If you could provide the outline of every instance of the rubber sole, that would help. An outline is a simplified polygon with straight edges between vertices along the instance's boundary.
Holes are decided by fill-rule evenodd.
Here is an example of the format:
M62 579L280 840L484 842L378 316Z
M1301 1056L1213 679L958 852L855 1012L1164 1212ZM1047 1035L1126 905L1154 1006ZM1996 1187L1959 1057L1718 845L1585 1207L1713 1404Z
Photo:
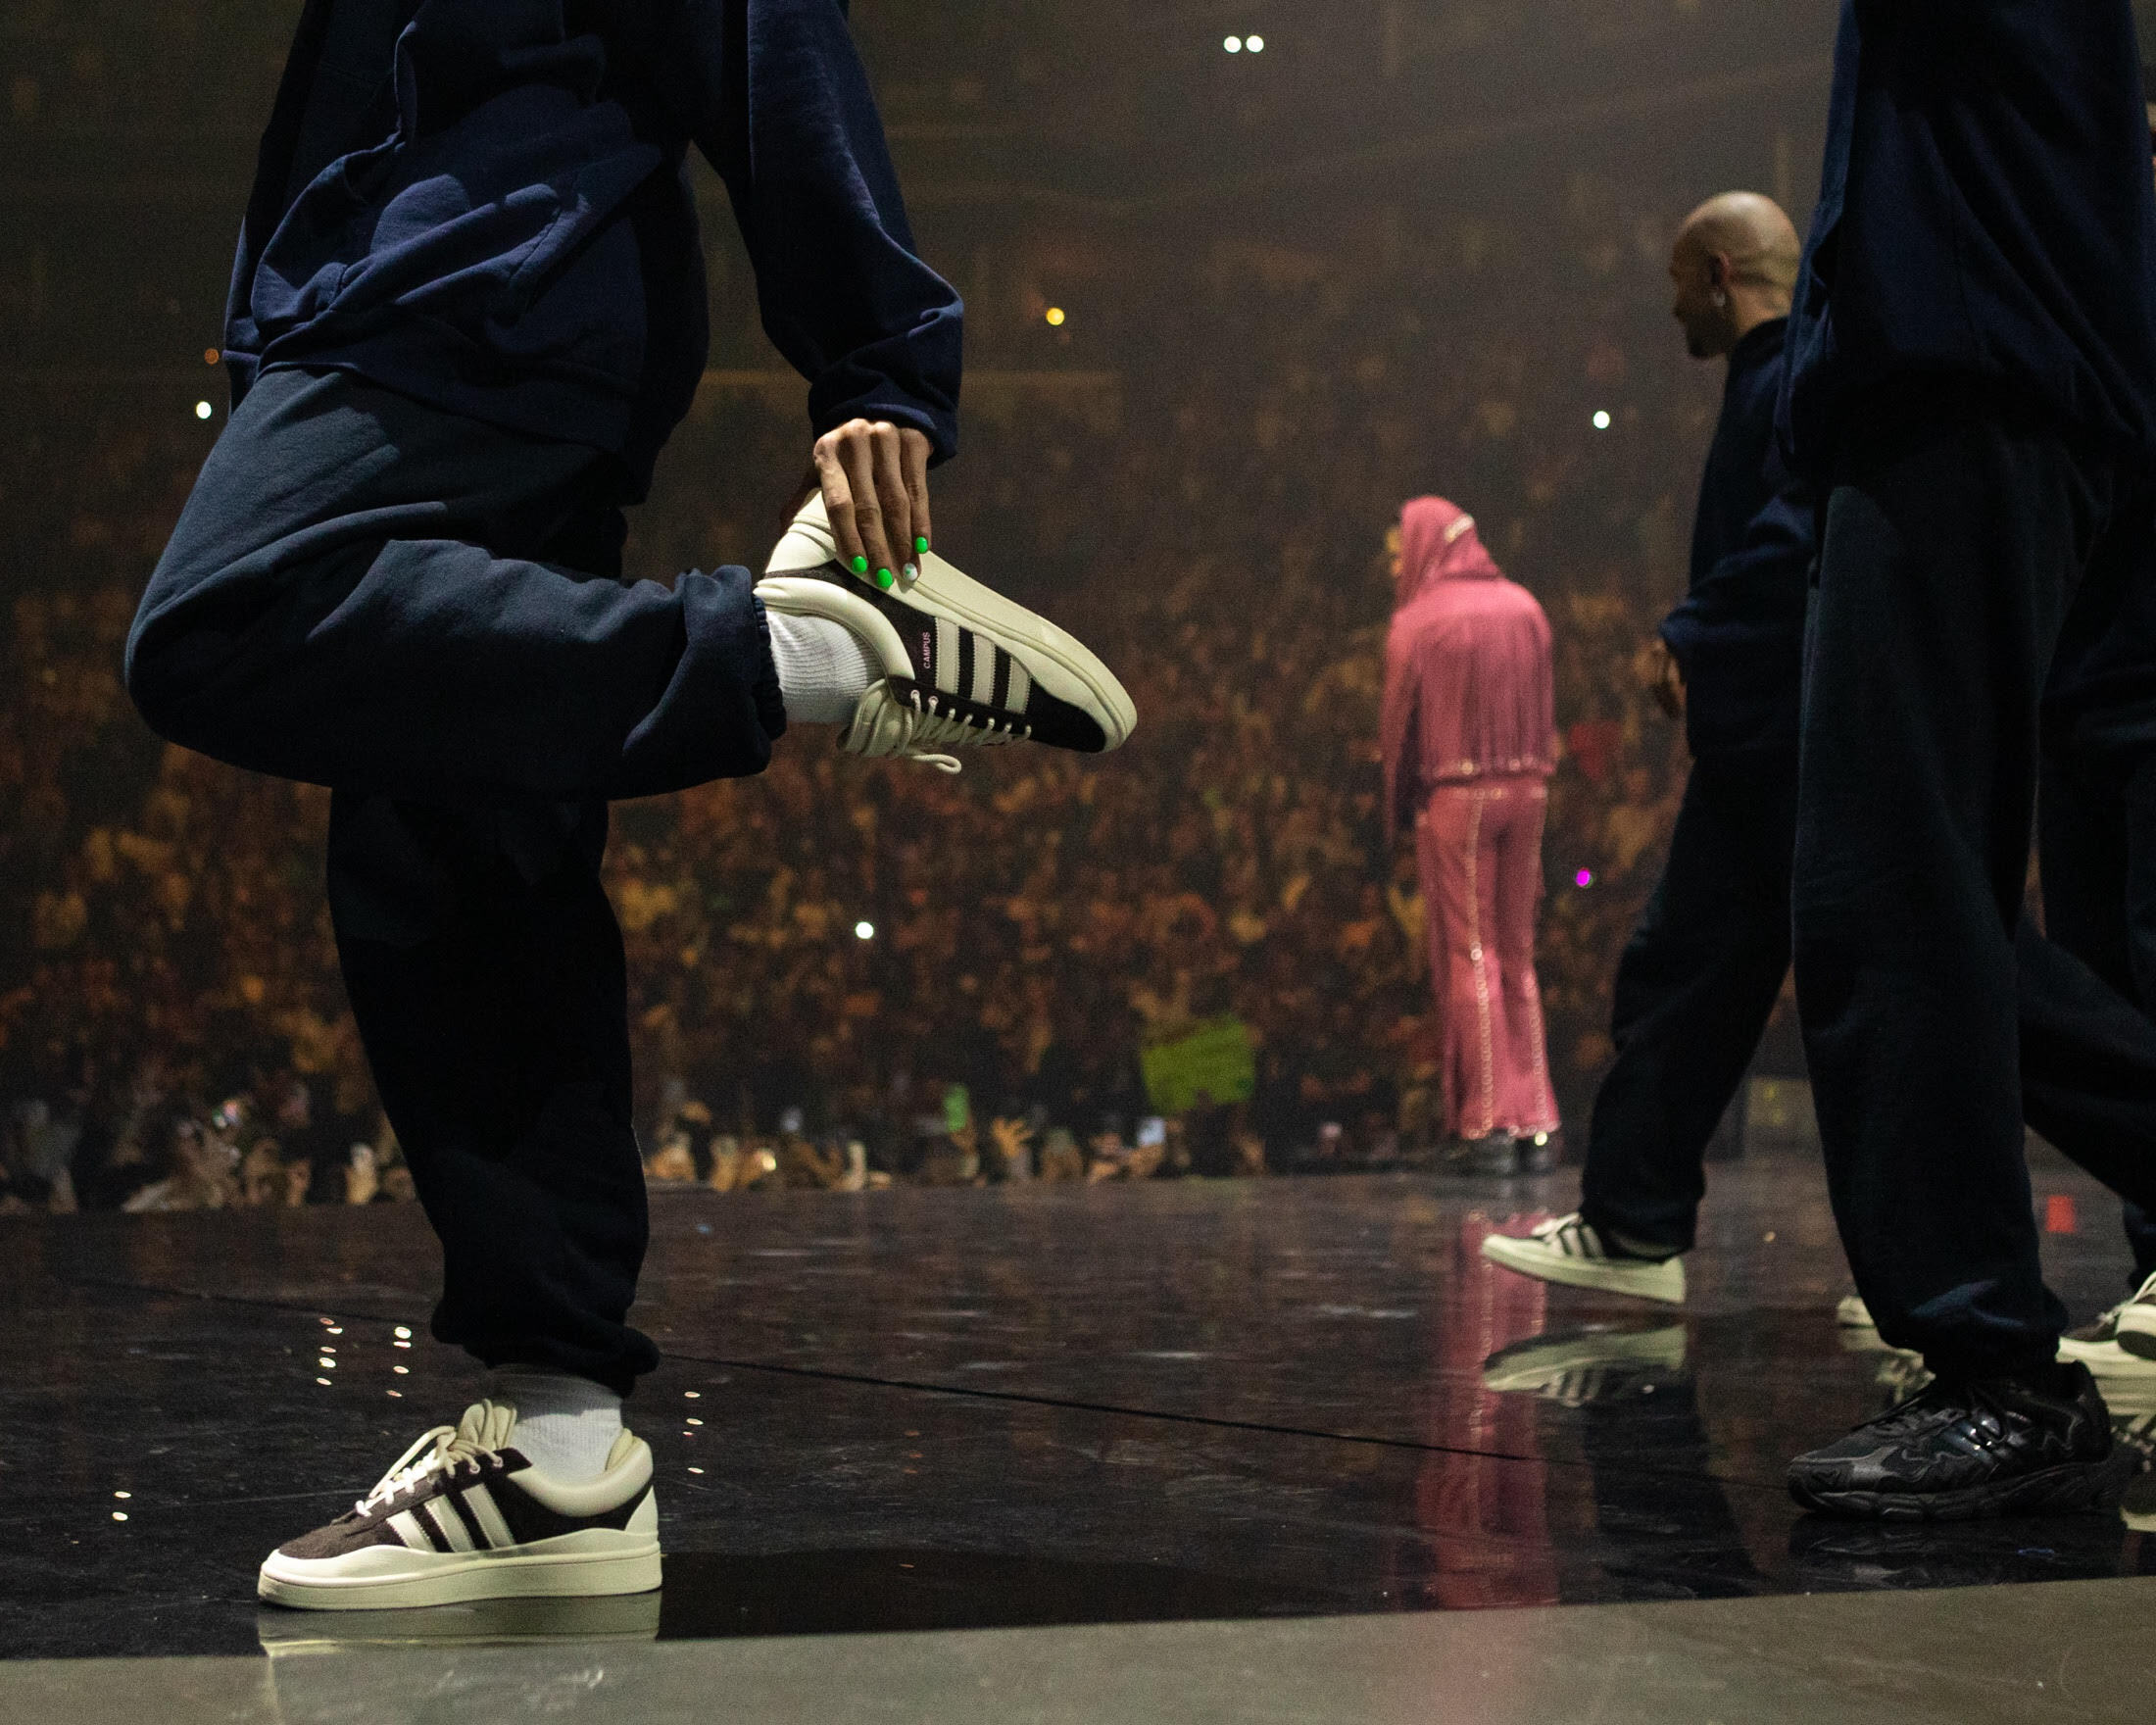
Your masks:
M1658 1263L1584 1259L1564 1257L1547 1251L1537 1242L1491 1234L1481 1242L1482 1256L1505 1268L1548 1282L1677 1306L1685 1303L1686 1289L1681 1260L1674 1258Z
M1805 1509L1838 1518L1913 1522L1976 1520L2008 1516L2098 1512L2111 1509L2141 1466L2142 1456L2132 1445L2118 1444L2103 1461L2052 1468L2003 1481L1942 1493L1907 1493L1815 1490L1791 1474L1787 1481L1791 1500Z
M377 1573L336 1573L332 1561L298 1561L274 1553L261 1566L257 1596L265 1602L306 1609L352 1610L400 1608L515 1598L581 1598L647 1593L662 1586L662 1556L657 1539L587 1530L500 1552L462 1553L403 1552L408 1561Z

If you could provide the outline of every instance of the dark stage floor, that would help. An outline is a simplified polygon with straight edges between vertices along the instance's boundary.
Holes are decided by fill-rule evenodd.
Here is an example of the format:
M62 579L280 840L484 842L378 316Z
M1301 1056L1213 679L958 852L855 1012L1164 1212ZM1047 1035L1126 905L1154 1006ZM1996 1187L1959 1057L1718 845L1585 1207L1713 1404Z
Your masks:
M1813 1156L1787 1151L1718 1167L1690 1307L1672 1314L1504 1277L1475 1250L1494 1220L1570 1205L1576 1178L1478 1183L1426 1175L774 1197L658 1192L642 1317L669 1357L630 1406L659 1458L667 1553L665 1593L561 1622L419 1613L413 1640L548 1633L668 1640L1273 1619L1932 1589L2156 1575L2156 1502L2144 1535L2128 1516L1888 1531L1800 1518L1780 1484L1786 1455L1837 1433L1898 1392L1894 1358L1848 1349L1831 1310L1846 1284ZM436 1256L416 1210L384 1208L0 1223L0 1277L13 1320L0 1330L0 1649L20 1659L318 1651L322 1637L380 1635L381 1625L257 1610L252 1571L268 1547L335 1513L425 1425L456 1417L478 1373L423 1339ZM2035 1179L2055 1284L2080 1317L2121 1295L2128 1263L2112 1200L2046 1155ZM406 1717L299 1705L167 1713L174 1719ZM15 1718L6 1682L43 1686L113 1667L0 1671L0 1714Z

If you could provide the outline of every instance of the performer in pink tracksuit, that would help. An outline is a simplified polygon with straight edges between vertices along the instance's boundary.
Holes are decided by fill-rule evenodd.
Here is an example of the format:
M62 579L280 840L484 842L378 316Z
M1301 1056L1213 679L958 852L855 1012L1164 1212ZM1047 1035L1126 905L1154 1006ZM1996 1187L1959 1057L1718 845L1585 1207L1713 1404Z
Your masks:
M1389 833L1412 818L1443 1039L1443 1073L1448 1134L1469 1142L1538 1137L1557 1127L1534 958L1547 777L1554 768L1551 640L1547 619L1533 595L1504 576L1479 540L1472 518L1447 500L1425 496L1405 504L1400 518L1396 610L1389 634L1382 730Z

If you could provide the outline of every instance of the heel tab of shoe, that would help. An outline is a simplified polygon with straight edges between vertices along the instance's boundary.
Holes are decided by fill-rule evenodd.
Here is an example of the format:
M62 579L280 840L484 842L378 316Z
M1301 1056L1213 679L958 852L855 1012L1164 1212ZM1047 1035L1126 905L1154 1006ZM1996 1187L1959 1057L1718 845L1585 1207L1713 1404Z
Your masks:
M765 574L777 574L799 572L818 568L837 561L837 548L822 496L819 491L812 494L797 513L766 563Z
M915 669L896 629L867 599L836 581L813 575L790 574L763 577L754 588L756 597L769 610L787 616L817 617L840 624L861 642L886 676L910 677Z

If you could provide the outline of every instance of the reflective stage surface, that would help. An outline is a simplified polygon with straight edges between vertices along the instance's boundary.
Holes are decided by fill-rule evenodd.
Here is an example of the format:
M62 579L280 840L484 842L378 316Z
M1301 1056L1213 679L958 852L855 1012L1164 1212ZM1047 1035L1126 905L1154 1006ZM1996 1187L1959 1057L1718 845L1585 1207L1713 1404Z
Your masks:
M311 1653L329 1646L577 1643L1341 1617L1450 1609L1672 1602L2156 1575L2156 1506L2144 1476L2122 1516L1884 1530L1799 1517L1781 1487L1783 1461L1901 1394L1911 1368L1833 1320L1846 1282L1814 1157L1788 1151L1716 1167L1690 1306L1676 1312L1510 1278L1478 1256L1488 1229L1572 1204L1575 1175L1495 1183L1403 1174L1274 1181L729 1197L661 1189L640 1320L668 1355L629 1407L659 1458L668 1584L654 1600L324 1620L256 1608L252 1570L269 1547L336 1513L424 1426L453 1417L479 1386L477 1369L424 1338L436 1254L419 1214L405 1207L1 1222L0 1648L14 1657ZM2114 1201L2046 1154L2034 1176L2052 1279L2080 1319L2123 1295L2128 1264ZM2121 1421L2156 1414L2156 1378L2144 1398L2113 1397Z

